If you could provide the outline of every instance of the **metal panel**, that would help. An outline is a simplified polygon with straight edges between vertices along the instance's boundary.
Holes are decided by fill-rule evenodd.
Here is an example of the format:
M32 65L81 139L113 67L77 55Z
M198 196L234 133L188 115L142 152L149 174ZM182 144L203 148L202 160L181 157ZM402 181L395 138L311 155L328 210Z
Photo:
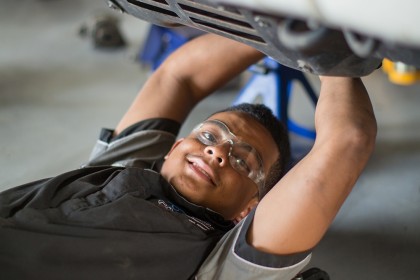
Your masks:
M111 4L119 9L136 17L158 25L170 27L176 25L184 25L220 35L252 46L286 66L319 75L346 76L366 76L379 67L383 57L377 50L389 51L379 44L373 44L374 50L367 49L370 53L362 57L360 52L356 55L353 49L357 47L362 51L366 51L365 41L356 41L359 37L353 36L353 46L349 47L348 40L341 31L279 15L272 15L247 8L225 6L206 0L111 0Z

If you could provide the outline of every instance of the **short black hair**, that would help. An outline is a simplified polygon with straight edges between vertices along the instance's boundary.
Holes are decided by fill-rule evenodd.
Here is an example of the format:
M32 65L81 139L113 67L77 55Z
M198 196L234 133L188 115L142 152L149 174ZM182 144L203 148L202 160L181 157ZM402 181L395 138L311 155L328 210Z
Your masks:
M241 112L249 115L265 127L269 131L279 150L279 156L276 161L271 167L270 169L264 185L259 193L259 199L266 195L271 188L281 179L286 172L290 161L290 144L286 126L273 114L272 110L263 104L240 103L240 104L231 106L220 111L216 112L212 115L223 112Z

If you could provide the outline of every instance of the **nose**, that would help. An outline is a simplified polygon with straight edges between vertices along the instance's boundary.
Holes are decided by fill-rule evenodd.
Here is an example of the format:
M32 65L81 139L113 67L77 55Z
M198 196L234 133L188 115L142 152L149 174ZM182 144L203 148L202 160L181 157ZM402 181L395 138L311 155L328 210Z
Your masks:
M225 142L217 145L211 146L206 146L204 150L205 153L215 158L220 166L223 166L227 164L229 160L228 159L232 145L231 141L227 141Z

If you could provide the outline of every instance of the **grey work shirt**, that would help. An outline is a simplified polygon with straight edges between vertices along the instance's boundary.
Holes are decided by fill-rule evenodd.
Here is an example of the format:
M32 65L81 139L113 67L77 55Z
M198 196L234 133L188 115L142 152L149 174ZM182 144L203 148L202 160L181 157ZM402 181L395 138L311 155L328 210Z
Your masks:
M112 137L113 131L104 129L92 153L90 160L83 168L8 190L0 194L0 270L2 275L8 279L194 279L247 279L242 277L248 275L253 279L268 276L267 271L274 275L290 277L269 279L288 279L305 265L309 259L308 253L290 256L276 256L259 252L246 244L245 233L252 218L252 214L232 231L233 224L211 210L190 203L179 195L170 184L163 179L159 173L164 157L174 142L179 129L179 124L170 120L152 119L135 124L124 131L116 138ZM197 272L204 260L204 266ZM247 270L257 272L249 274Z

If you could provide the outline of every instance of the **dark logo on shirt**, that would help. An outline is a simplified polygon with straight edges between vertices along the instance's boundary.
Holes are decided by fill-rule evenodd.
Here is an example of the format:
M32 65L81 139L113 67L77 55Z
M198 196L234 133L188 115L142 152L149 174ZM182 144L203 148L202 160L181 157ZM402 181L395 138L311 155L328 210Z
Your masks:
M190 222L198 227L202 230L207 232L208 231L214 230L214 228L211 224L207 222L192 216L186 215L184 211L174 204L170 202L159 199L158 201L158 205L168 211L174 212L182 214L185 214Z
M182 210L177 206L176 205L169 202L167 202L161 199L158 200L158 205L169 211L179 213L185 214L183 210Z

